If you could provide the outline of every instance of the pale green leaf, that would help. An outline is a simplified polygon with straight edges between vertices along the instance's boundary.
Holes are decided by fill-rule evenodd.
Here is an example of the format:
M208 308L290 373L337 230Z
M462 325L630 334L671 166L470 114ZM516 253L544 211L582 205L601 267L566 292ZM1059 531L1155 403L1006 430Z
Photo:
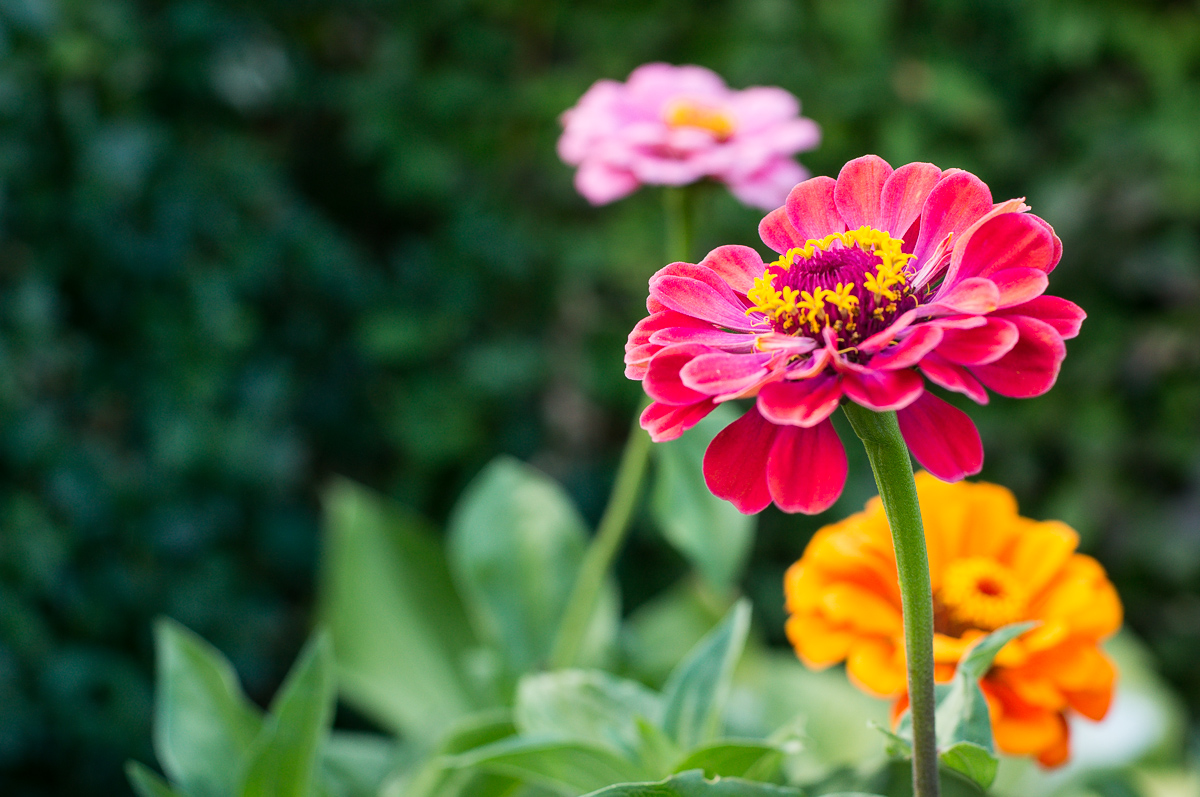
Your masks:
M229 797L233 794L248 753L262 726L261 714L243 695L232 667L218 651L199 637L172 620L160 619L155 626L157 670L153 740L158 761L172 781L192 797Z
M425 521L361 485L339 478L324 493L325 550L320 587L319 616L332 635L337 662L339 687L347 702L385 727L411 738L431 740L473 708L475 702L459 670L468 650L475 644L439 544Z
M595 792L587 797L803 797L803 792L798 789L733 778L706 779L702 771L695 770L674 775L657 783L624 783L611 786Z
M322 751L321 770L321 780L325 797L376 797L382 784L390 773L408 760L408 749L399 747L394 740L375 734L335 731L327 738Z
M323 746L332 722L336 690L333 650L327 634L319 632L306 646L272 703L270 715L255 745L241 791L241 797L312 797L316 792L317 775Z
M739 579L753 543L756 516L742 514L730 503L714 496L705 483L702 464L705 451L714 436L737 417L736 409L723 403L680 438L654 446L656 466L651 505L654 517L665 538L690 561L708 583L719 589L727 589Z
M693 750L672 769L679 773L700 768L706 777L743 777L754 780L771 781L778 772L782 759L782 752L777 746L763 741L726 739L717 741Z
M724 619L693 648L671 674L663 688L664 700L663 729L685 751L712 740L718 733L723 709L729 692L734 669L741 656L749 629L751 609L748 601L740 600L729 612Z
M989 788L995 780L999 764L998 759L989 750L970 742L959 742L938 754L944 765L965 775L985 789Z
M492 461L466 488L452 514L449 531L449 549L452 568L479 636L497 650L502 651L513 673L530 672L547 659L587 544L587 527L564 489L546 475L514 459L502 457ZM594 615L580 660L592 663L607 656L617 632L619 611L612 586L608 587Z
M172 789L170 785L159 775L147 767L136 761L128 761L125 767L126 776L137 797L181 797L180 793Z
M525 676L518 685L515 713L516 724L522 734L565 740L578 740L607 746L631 756L637 756L642 741L638 726L639 718L658 725L662 715L662 697L640 684L595 670L562 670Z
M598 789L609 784L643 779L646 774L636 763L605 748L587 743L515 737L457 756L456 764L461 769L479 769L512 777L529 784L548 788L566 795L577 795Z

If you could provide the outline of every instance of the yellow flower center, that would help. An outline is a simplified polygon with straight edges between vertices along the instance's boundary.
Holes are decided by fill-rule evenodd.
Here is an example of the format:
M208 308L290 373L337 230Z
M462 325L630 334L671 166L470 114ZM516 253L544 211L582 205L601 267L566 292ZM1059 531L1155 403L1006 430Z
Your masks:
M894 313L909 281L903 267L913 256L902 251L902 240L891 237L887 232L864 226L857 229L808 240L804 246L792 248L769 265L763 275L755 279L754 286L746 295L753 304L746 314L761 313L788 334L817 333L825 326L832 326L838 332L854 333L864 322L882 322ZM810 290L782 284L796 265L813 284ZM856 277L848 281L832 281L842 275ZM816 284L825 275L832 275L824 286ZM805 284L799 279L792 279L799 284Z
M735 129L735 120L730 112L720 107L684 98L678 98L669 102L664 112L664 120L669 126L698 128L711 132L720 142L731 137Z
M990 631L1020 620L1026 607L1025 591L1016 576L1009 568L987 557L971 557L952 562L944 571L941 586L936 597L940 608L956 628L946 630L951 631L972 628Z

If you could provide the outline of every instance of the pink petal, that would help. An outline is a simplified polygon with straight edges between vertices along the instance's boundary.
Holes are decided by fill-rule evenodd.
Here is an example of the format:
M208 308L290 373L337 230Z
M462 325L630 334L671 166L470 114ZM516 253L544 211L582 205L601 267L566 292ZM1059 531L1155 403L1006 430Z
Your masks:
M984 387L963 367L950 362L942 357L936 351L926 355L919 365L921 372L932 382L946 389L966 395L981 405L986 405L989 401L989 397Z
M650 343L654 345L665 346L677 343L697 343L732 352L749 352L754 349L755 337L745 333L725 331L714 327L706 322L698 322L704 326L676 326L654 331L650 338Z
M824 176L818 176L805 181L795 186L789 194L785 206L787 216L800 241L793 246L803 246L806 240L822 238L831 233L844 231L846 226L836 207L834 196L836 182L831 178Z
M755 329L745 314L745 309L726 285L726 293L699 279L670 275L652 277L650 285L650 295L659 301L666 308L731 329L749 332Z
M835 376L827 374L804 380L785 380L773 382L763 386L758 395L757 406L761 414L771 422L781 425L811 427L826 419L838 407L842 394L840 380Z
M924 386L921 376L913 370L891 370L881 371L860 367L845 372L842 376L842 387L845 394L851 399L862 406L877 412L899 409L911 403L922 393Z
M1030 218L1034 218L1044 226L1051 234L1053 241L1053 253L1052 253L1049 266L1044 270L1048 273L1054 270L1058 263L1060 262L1063 248L1061 240L1054 232L1052 227L1049 223L1037 216L1029 214Z
M601 161L585 160L574 175L574 184L578 192L593 205L603 205L621 198L635 191L640 184L637 178L627 170L613 167Z
M922 466L939 479L952 482L981 471L983 460L983 446L978 432L969 415L927 392L915 402L898 412L897 417L901 432L913 455Z
M1042 294L1048 286L1049 280L1047 274L1040 269L1016 267L993 272L989 277L997 286L1000 293L999 308L1009 307L1026 302Z
M972 231L968 239L960 243L953 254L943 287L952 286L959 280L971 277L989 277L994 273L1013 268L1032 268L1046 272L1052 267L1055 250L1054 235L1041 219L1023 213L1010 212L997 215L985 221Z
M717 274L736 292L745 294L753 288L755 278L761 276L765 270L764 264L758 253L752 248L738 245L725 245L712 250L699 265L709 268Z
M751 407L747 412L716 435L706 450L703 462L705 480L711 492L718 497L730 501L742 514L758 513L772 501L766 473L768 459L779 427L763 419L755 407Z
M887 347L873 357L868 364L869 368L879 370L891 370L910 367L917 364L926 354L937 346L943 337L943 331L941 327L931 324L924 324L913 328L910 334L894 346Z
M956 238L974 222L992 209L991 193L985 184L977 177L967 172L952 170L944 174L928 195L922 211L920 234L913 252L916 256L914 264L920 266L946 237L952 233Z
M856 229L865 225L880 229L881 195L884 184L894 171L887 162L875 155L866 155L845 163L839 174L833 191L836 208L848 229Z
M640 417L640 426L647 431L654 442L663 442L676 439L710 413L716 405L710 398L693 404L680 406L668 405L655 402L646 407Z
M1000 298L999 289L990 279L973 277L960 281L934 302L919 308L930 315L942 313L959 313L971 315L980 315L988 313L996 309Z
M997 315L1010 316L1027 316L1050 324L1066 340L1077 336L1086 313L1074 303L1060 297L1043 295L1022 304L997 311Z
M770 373L767 367L775 355L768 353L741 354L721 352L713 352L696 356L681 368L679 375L684 385L703 394L714 396L739 393L764 379Z
M941 170L932 164L916 162L898 167L887 179L881 191L880 228L896 238L903 237L920 215L927 198L941 176Z
M680 370L695 357L712 351L708 347L692 344L677 344L663 349L652 357L642 387L650 397L659 403L678 406L691 404L708 399L707 395L684 385L680 376Z
M988 317L984 326L966 330L946 330L942 343L937 348L937 353L951 362L962 365L981 365L994 362L1007 353L1016 345L1019 335L1016 325L1003 319Z
M831 422L827 419L812 428L789 426L779 428L768 457L766 473L770 495L782 511L817 514L829 508L841 494L847 475L847 461L844 448Z
M994 363L972 367L971 372L987 387L1002 395L1017 398L1025 398L1039 395L1050 389L1056 380L1066 352L1063 340L1054 327L1048 323L1027 316L1011 316L1007 319L1018 327L1019 341L1010 351Z
M881 350L891 343L900 332L908 328L918 316L918 309L907 311L897 318L886 328L863 341L858 347L861 352L870 354Z
M781 254L793 247L798 247L804 245L804 240L792 225L788 218L786 207L779 207L766 215L759 224L759 234L762 241L773 250Z

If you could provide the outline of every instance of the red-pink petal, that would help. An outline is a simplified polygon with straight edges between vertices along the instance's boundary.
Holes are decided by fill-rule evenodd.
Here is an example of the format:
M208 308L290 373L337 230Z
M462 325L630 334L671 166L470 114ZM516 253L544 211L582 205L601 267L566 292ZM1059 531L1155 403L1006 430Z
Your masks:
M980 315L988 313L996 309L1000 298L999 290L991 280L985 278L971 277L960 281L934 302L919 308L932 315L939 313L960 313L970 315Z
M994 216L980 224L954 253L942 290L962 279L973 277L989 277L994 273L1013 268L1031 268L1046 272L1052 267L1055 254L1054 235L1042 219L1023 213L1009 212Z
M950 362L934 351L928 354L919 365L921 372L932 382L946 389L966 395L981 405L986 405L989 401L989 397L984 387L963 367Z
M992 209L992 200L990 190L978 177L965 171L951 170L946 172L930 192L922 209L920 233L913 253L916 257L914 263L918 268L946 237L952 233L956 238L974 222Z
M677 344L663 349L653 356L649 364L643 384L644 391L653 399L663 404L679 406L690 404L707 399L707 395L684 385L680 376L680 370L695 357L712 351L708 347L692 344Z
M881 197L880 228L896 238L904 236L920 215L926 200L941 176L941 169L929 163L914 162L899 167L888 177L882 188Z
M1016 325L1001 318L989 317L983 326L964 330L952 329L946 330L942 342L936 349L937 353L951 362L962 365L980 365L994 362L1007 353L1016 345L1019 335Z
M792 247L803 246L804 240L789 221L786 206L770 211L761 221L759 225L759 234L762 241L773 250L782 254Z
M912 370L876 370L859 367L842 373L842 387L844 394L860 405L877 412L900 409L915 400L923 390L923 381L920 375Z
M1008 353L993 363L970 368L971 372L987 387L1002 395L1017 398L1025 398L1040 395L1050 389L1056 380L1066 352L1062 338L1051 324L1025 316L1011 316L1007 319L1018 327L1019 341Z
M1027 316L1050 324L1066 340L1077 336L1086 314L1078 305L1060 297L1043 295L1022 304L997 311L997 315L1010 316Z
M789 194L785 206L789 222L799 237L799 242L794 246L802 246L806 240L822 238L831 233L844 231L846 226L836 207L834 196L836 182L831 178L824 176L818 176L805 181L795 186Z
M732 291L726 286L727 295L702 280L672 275L655 276L650 282L650 294L666 308L731 329L749 332L754 329L745 313L745 308L735 299L731 299Z
M887 346L904 330L910 327L920 313L916 308L905 312L894 320L888 327L863 341L858 347L861 352L869 354L879 351Z
M910 367L917 364L926 354L937 346L943 337L943 331L941 327L930 324L924 324L913 328L907 336L895 345L887 347L874 356L868 363L869 368L879 370L891 370Z
M758 513L772 501L766 473L768 459L779 427L764 419L753 406L747 412L716 435L705 452L703 467L706 484L715 496L731 502L742 514Z
M757 353L743 354L720 352L714 352L700 355L686 363L680 371L680 378L685 386L707 395L737 394L765 378L769 373L767 365L775 355L768 353Z
M1049 283L1048 275L1040 269L1015 267L994 272L988 276L997 286L1000 296L998 308L1005 308L1026 302L1044 293Z
M915 459L932 474L942 480L953 482L981 471L983 460L983 446L978 432L969 415L927 392L916 401L896 414L900 429Z
M640 426L647 431L654 442L663 442L676 439L710 413L716 405L710 398L693 404L680 406L668 405L655 402L646 407L640 417Z
M760 413L771 422L778 424L811 427L826 419L838 406L842 393L840 381L836 376L826 374L809 379L776 381L763 386L758 395L757 404Z
M760 255L751 247L736 245L725 245L712 250L699 265L707 267L715 272L736 292L745 294L753 288L755 278L763 274L765 267Z
M770 495L782 511L817 514L829 508L841 494L847 476L847 461L844 448L831 422L827 419L812 428L789 426L779 428L767 462L767 479Z
M882 187L893 172L892 166L876 155L864 155L845 164L839 173L834 190L834 199L837 210L848 229L856 229L865 225L880 229Z
M1028 214L1043 225L1051 234L1053 241L1053 247L1054 247L1049 266L1045 269L1047 273L1052 272L1060 261L1063 249L1061 239L1055 234L1051 225L1043 219L1032 214Z

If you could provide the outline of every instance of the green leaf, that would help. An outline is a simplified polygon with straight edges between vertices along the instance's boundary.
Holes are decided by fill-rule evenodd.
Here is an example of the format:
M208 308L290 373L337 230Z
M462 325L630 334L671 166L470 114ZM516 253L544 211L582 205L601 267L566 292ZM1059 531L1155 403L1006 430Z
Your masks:
M241 797L310 797L314 794L322 748L332 722L336 690L334 658L329 636L319 631L306 646L272 703L269 720L264 726L249 763L241 792Z
M382 784L390 773L405 759L404 752L392 739L374 734L336 731L331 733L323 748L321 764L321 781L324 794L328 797L376 797Z
M125 768L127 778L137 797L180 797L179 793L173 790L165 780L151 769L136 761L127 761Z
M193 797L228 797L233 794L249 751L262 726L261 714L243 695L232 667L218 651L199 637L172 620L160 618L155 627L157 674L153 738L156 755L165 772L180 789Z
M547 658L587 543L586 525L566 493L556 482L531 467L505 456L493 460L467 487L452 514L449 531L450 562L478 635L504 654L514 674L533 670ZM593 663L614 642L619 613L611 587L596 610L583 659Z
M457 756L456 765L461 769L480 769L515 778L531 785L537 785L570 795L593 791L609 784L643 779L646 773L633 762L603 747L582 742L577 742L515 737Z
M416 739L433 740L456 719L466 715L475 705L459 667L474 643L466 616L454 587L439 543L425 521L363 486L339 478L324 493L325 550L320 586L319 617L333 637L339 686L347 702L388 729Z
M701 769L706 777L743 777L753 780L770 781L776 775L782 760L782 752L776 745L756 740L722 740L693 750L672 769L677 773L697 769Z
M734 606L718 626L708 633L688 654L672 673L664 686L664 702L663 729L681 748L688 750L710 741L717 735L725 702L728 695L734 669L740 657L748 634L751 610L749 602L743 599Z
M731 604L730 599L718 595L699 578L691 576L678 582L635 610L626 621L622 630L623 651L631 672L635 677L652 685L662 685L673 669L684 657L726 614Z
M732 504L713 495L704 481L702 462L705 450L715 435L738 416L733 407L723 404L677 440L655 445L656 469L651 504L653 515L665 538L690 561L708 583L719 589L727 589L739 578L753 543L756 515L742 515Z
M523 677L518 686L515 713L516 724L522 734L567 740L577 740L598 744L631 756L637 756L642 740L638 726L639 718L658 725L662 715L662 702L659 695L638 683L593 670L562 670Z
M983 747L973 743L964 741L953 745L939 754L939 758L944 765L963 774L985 789L990 787L995 780L1000 762L993 753Z
M696 770L675 775L656 783L625 783L611 786L595 792L587 797L803 797L803 792L797 789L733 778L706 779L703 772Z
M493 709L468 716L458 721L444 734L433 755L407 772L389 779L380 791L381 797L490 797L508 794L515 782L512 778L458 769L458 755L513 736L516 732L509 709Z

